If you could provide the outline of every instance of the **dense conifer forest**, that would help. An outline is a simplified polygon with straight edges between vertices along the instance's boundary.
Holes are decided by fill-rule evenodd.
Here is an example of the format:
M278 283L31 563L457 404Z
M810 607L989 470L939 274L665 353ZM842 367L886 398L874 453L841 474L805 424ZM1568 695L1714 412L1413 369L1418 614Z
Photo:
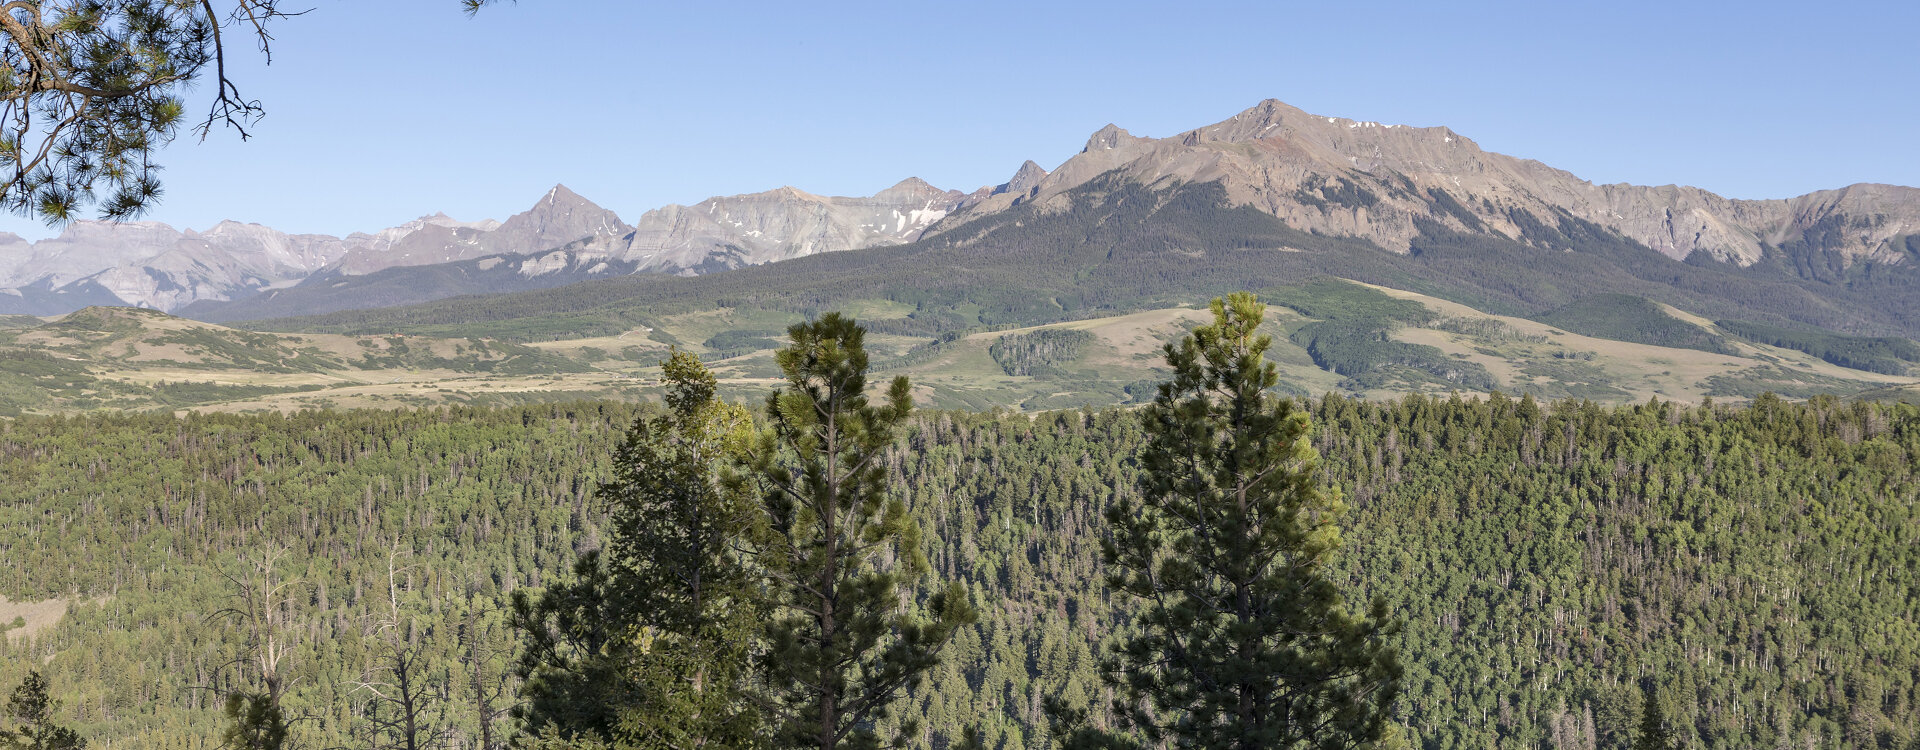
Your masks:
M1355 602L1379 595L1402 626L1394 637L1405 673L1394 717L1412 747L1628 748L1650 689L1680 747L1909 748L1920 725L1920 503L1914 473L1920 449L1920 413L1912 406L1761 398L1750 406L1654 404L1617 408L1493 397L1485 400L1412 397L1384 404L1332 397L1306 402L1325 485L1350 506L1334 571ZM606 544L605 510L594 499L627 425L654 408L618 403L578 403L497 409L442 409L243 416L116 414L0 421L0 593L16 602L68 597L79 602L64 622L26 638L0 636L0 684L12 688L33 668L44 672L65 721L101 747L216 747L224 720L219 700L253 631L231 616L238 582L255 580L261 564L299 591L278 608L294 734L308 746L364 746L386 707L376 687L395 652L415 653L438 739L452 747L499 746L514 730L508 595L564 581L576 556ZM1102 511L1117 499L1135 499L1144 435L1135 413L1120 409L1045 413L919 413L902 425L884 466L918 523L933 577L962 583L980 612L889 722L920 719L918 740L944 748L975 726L986 748L1046 747L1045 698L1101 714L1108 696L1097 670L1104 648L1127 636L1127 602L1101 586Z

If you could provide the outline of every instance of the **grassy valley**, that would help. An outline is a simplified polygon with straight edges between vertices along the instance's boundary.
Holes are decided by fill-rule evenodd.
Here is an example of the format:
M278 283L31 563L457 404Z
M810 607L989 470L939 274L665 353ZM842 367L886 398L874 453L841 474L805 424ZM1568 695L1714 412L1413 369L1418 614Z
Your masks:
M91 308L51 321L18 319L0 333L0 414L53 413L112 408L250 411L461 404L511 404L586 397L657 398L658 362L675 346L711 361L729 398L749 398L779 376L771 355L802 314L771 308L732 307L654 316L644 325L616 333L519 343L477 337L452 338L406 333L271 333L228 328L132 308ZM1494 392L1621 403L1660 399L1749 399L1769 390L1791 398L1872 392L1914 383L1912 341L1808 333L1735 322L1716 323L1639 297L1598 296L1531 319L1483 312L1460 303L1402 290L1325 278L1264 291L1283 389L1295 395L1342 394L1367 397ZM944 408L1040 410L1143 402L1165 373L1159 349L1207 315L1199 306L1173 305L1034 326L986 327L929 335L915 325L912 306L881 299L855 299L845 307L869 328L876 369L913 378L921 402Z

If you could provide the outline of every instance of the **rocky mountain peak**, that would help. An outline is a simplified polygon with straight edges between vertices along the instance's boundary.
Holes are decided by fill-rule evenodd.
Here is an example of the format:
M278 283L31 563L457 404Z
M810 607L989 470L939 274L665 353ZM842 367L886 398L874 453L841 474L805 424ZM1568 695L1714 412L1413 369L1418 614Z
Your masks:
M204 234L211 234L220 232L251 231L255 228L265 229L264 225L256 223L242 222L230 219L226 219L219 222L204 232ZM191 236L202 233L187 228L183 233Z
M556 183L545 195L539 205L556 206L591 206L598 208L593 202L581 196L563 184Z
M873 198L880 201L893 202L924 200L941 200L949 197L950 191L942 190L917 177L910 177L894 185L875 194Z
M1202 141L1242 142L1284 134L1286 127L1309 127L1308 120L1313 117L1302 110L1270 98L1221 122L1189 132L1182 138L1185 145L1194 145Z
M790 185L786 185L758 195L768 196L777 200L796 201L811 201L820 200L819 196Z
M1008 181L994 188L993 194L1012 193L1017 195L1026 193L1041 183L1048 175L1048 171L1032 160L1026 160Z
M562 185L556 185L530 209L507 219L495 230L487 234L491 251L530 252L547 249L585 237L623 234L631 230L615 213L599 206Z
M1112 150L1136 142L1148 140L1131 135L1128 131L1110 123L1091 136L1083 148L1082 153L1104 150Z

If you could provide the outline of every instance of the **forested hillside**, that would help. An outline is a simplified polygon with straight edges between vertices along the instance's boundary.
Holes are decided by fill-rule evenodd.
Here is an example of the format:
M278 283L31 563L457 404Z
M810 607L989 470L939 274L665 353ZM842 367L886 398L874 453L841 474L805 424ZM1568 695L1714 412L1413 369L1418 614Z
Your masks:
M1398 643L1407 671L1399 714L1415 747L1624 748L1639 711L1637 684L1649 680L1687 747L1907 748L1920 720L1920 497L1920 410L1910 405L1787 403L1768 397L1747 408L1656 403L1616 409L1507 399L1365 402L1335 397L1310 403L1326 478L1351 504L1340 568L1355 596L1384 595L1405 625ZM316 747L346 740L362 721L371 694L357 687L381 648L376 625L396 604L446 701L450 740L475 747L483 704L500 737L509 635L499 609L506 592L557 580L577 553L601 545L601 515L591 498L636 407L608 402L500 409L405 410L254 416L109 415L0 421L0 594L16 603L68 598L79 602L63 622L1 623L0 685L16 685L30 666L45 669L69 719L103 747L213 747L222 667L242 645L237 625L214 614L234 603L229 579L276 544L290 547L279 570L305 586L290 612L292 707L315 718L296 727ZM910 423L888 467L923 526L935 575L965 581L983 614L910 703L937 748L978 722L990 748L1042 748L1042 697L1102 705L1094 657L1123 615L1098 581L1102 508L1134 490L1142 432L1128 410L926 415Z

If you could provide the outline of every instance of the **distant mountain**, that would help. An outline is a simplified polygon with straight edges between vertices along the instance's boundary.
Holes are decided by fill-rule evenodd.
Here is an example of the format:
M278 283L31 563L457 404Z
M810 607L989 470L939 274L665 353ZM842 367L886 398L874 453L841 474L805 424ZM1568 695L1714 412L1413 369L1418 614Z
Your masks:
M972 204L945 225L1002 210L1016 202L1059 203L1061 194L1111 170L1145 185L1218 181L1232 203L1250 205L1306 232L1364 238L1394 251L1410 251L1428 223L1463 232L1522 237L1563 214L1605 227L1676 260L1702 257L1751 267L1774 250L1810 256L1834 255L1842 266L1861 261L1901 263L1917 250L1907 240L1920 232L1920 188L1862 184L1780 200L1731 200L1697 188L1677 186L1596 185L1542 163L1481 150L1473 141L1445 127L1410 127L1311 114L1271 99L1226 120L1167 138L1141 138L1111 124L1092 135L1082 151L1023 191L1009 191Z
M423 225L385 246L369 245L350 250L332 269L329 277L364 275L395 267L421 266L470 260L492 255L527 253L553 248L587 239L621 237L632 230L612 211L602 208L561 185L555 186L531 208L504 221L481 224L460 224L449 221L423 220Z
M918 238L927 228L967 203L968 195L956 191L939 189L912 177L870 197L825 197L786 187L761 193L709 199L693 206L668 206L643 214L623 257L638 262L643 270L690 273L736 268L827 252L905 243Z
M1554 252L1592 246L1602 233L1689 265L1722 264L1753 271L1756 278L1854 285L1865 268L1913 268L1920 259L1920 189L1862 184L1780 200L1732 200L1693 187L1596 185L1535 161L1488 152L1446 127L1410 127L1311 114L1270 99L1226 120L1166 138L1141 138L1111 124L1093 134L1082 149L1051 172L1028 160L1005 183L964 193L909 179L869 197L824 197L790 187L649 210L633 224L560 185L506 222L461 223L439 214L384 231L341 238L286 235L264 227L226 222L201 234L144 222L115 225L76 222L59 238L31 244L0 234L0 313L52 314L103 302L147 306L223 321L308 315L366 307L422 303L451 296L536 290L587 279L640 273L691 276L835 252L914 244L1016 209L1039 218L1075 210L1073 195L1099 180L1104 191L1122 183L1162 192L1190 185L1216 185L1224 204L1251 208L1308 237L1349 239L1427 263L1478 264L1449 250L1492 243ZM1801 317L1843 321L1854 330L1889 330L1860 314L1819 311L1831 302L1794 296ZM1560 264L1560 272L1575 274L1581 263L1543 255L1529 263ZM1515 293L1556 298L1554 291Z
M504 221L461 222L439 213L381 231L346 236L291 235L258 225L225 222L203 233L151 222L74 222L58 237L37 243L0 233L0 314L52 315L100 304L140 306L230 320L243 315L312 314L372 304L405 304L470 293L539 289L597 276L643 272L689 275L837 251L910 242L951 212L994 193L988 187L970 194L935 188L918 179L909 179L869 197L821 197L791 187L755 194L712 198L694 206L668 206L645 213L636 227L562 185L549 190L533 207ZM468 265L418 273L382 273L450 264ZM1015 179L1031 181L1032 164Z
M396 265L362 274L348 274L339 269L324 270L292 287L273 289L242 299L224 302L200 301L175 310L180 315L211 323L265 318L295 313L312 315L367 308L381 308L430 302L451 297L546 289L602 277L632 274L640 270L634 262L608 258L604 250L595 247L597 238L589 237L563 247L535 254L496 254L474 259L422 265Z
M156 222L111 223L76 220L57 237L28 245L22 242L0 249L10 262L0 266L0 313L60 314L95 304L123 304L170 310L202 299L225 299L248 296L264 288L295 283L341 258L350 247L339 238L317 235L291 235L258 225L224 222L204 232L182 231Z
M316 279L331 283L399 267L429 266L484 257L534 252L597 239L622 241L632 230L617 215L558 185L531 208L504 221L459 222L440 213L375 233L355 233L343 238L321 235L292 235L259 225L226 221L206 231L178 230L161 223L75 221L57 237L30 244L11 234L0 237L0 313L52 315L100 304L139 306L169 311L251 298L265 291L283 289ZM514 288L541 288L545 283Z
M1652 201L1687 189L1571 186L1550 170L1479 150L1444 128L1375 138L1363 131L1400 132L1400 128L1317 118L1289 131L1294 115L1270 102L1203 135L1143 140L1111 126L1095 134L1082 152L1053 170L974 195L911 243L804 257L684 279L651 274L598 279L562 288L444 300L394 309L345 310L321 316L259 320L267 330L351 333L402 330L533 340L612 335L652 326L666 316L729 308L766 309L797 315L844 307L895 311L877 324L888 333L927 336L1047 324L1199 302L1233 290L1276 290L1324 275L1425 294L1498 315L1535 318L1559 310L1595 325L1662 335L1663 315L1606 316L1607 295L1633 296L1756 335L1849 359L1874 345L1790 334L1819 330L1851 336L1920 338L1920 235L1911 231L1912 189L1857 186L1827 198L1725 203L1728 244L1709 244L1706 231L1686 235L1691 248L1652 245L1631 235L1636 225L1617 217L1581 218L1606 205L1628 217L1631 200ZM1613 203L1575 199L1586 193L1623 196Z

